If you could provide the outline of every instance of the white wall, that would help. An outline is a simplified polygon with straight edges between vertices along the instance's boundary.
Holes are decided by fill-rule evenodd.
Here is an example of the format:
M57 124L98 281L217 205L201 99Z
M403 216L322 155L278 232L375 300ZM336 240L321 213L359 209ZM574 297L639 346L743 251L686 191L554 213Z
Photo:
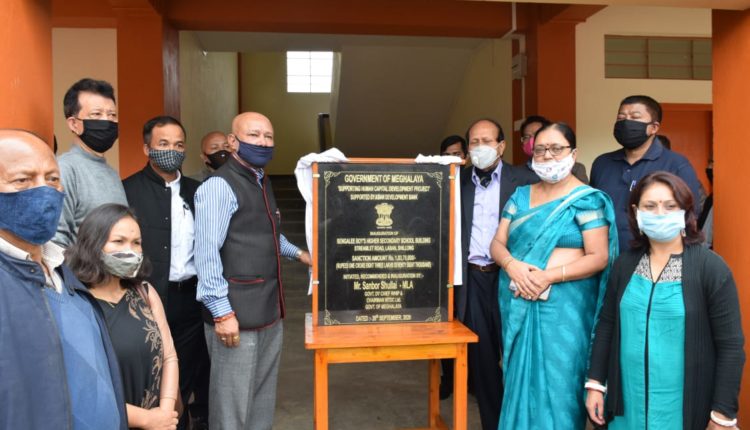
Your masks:
M271 120L274 130L274 139L276 147L273 159L266 170L269 174L292 175L299 158L311 152L319 152L317 125L317 114L329 112L331 103L331 93L288 93L286 85L286 52L257 52L241 54L242 84L242 111L254 111L262 113Z
M576 93L577 125L576 129L579 149L579 160L589 168L597 155L620 148L612 136L612 131L620 101L627 96L637 94L649 95L662 103L712 103L711 81L630 79L604 79L604 35L615 35L711 37L711 10L653 7L609 6L576 27Z
M117 99L117 62L116 29L109 29L52 28L53 101L54 131L58 144L58 155L68 151L73 141L71 132L67 126L63 111L63 99L66 92L75 82L85 77L108 81L114 88ZM119 141L105 154L108 164L116 170L119 170Z
M180 70L180 119L186 130L187 156L183 166L183 172L187 175L198 173L204 165L200 155L200 141L205 134L215 130L230 132L232 118L237 115L239 106L238 62L236 53L204 52L195 33L183 31L180 34L180 50L179 54Z
M463 82L459 87L447 122L444 129L444 137L453 134L464 135L468 125L477 119L484 117L490 117L499 121L503 128L506 139L506 150L504 156L504 160L512 160L512 87L511 64L511 41L494 39L485 41L475 49L465 71Z

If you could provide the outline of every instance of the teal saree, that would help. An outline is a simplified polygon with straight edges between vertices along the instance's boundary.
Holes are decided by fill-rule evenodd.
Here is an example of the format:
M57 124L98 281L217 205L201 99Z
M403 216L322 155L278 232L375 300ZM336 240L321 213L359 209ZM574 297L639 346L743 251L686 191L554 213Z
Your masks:
M504 394L499 429L571 430L584 428L586 418L584 384L594 323L603 299L609 270L618 253L617 233L614 210L610 198L600 191L587 186L579 186L562 198L531 208L529 204L530 185L517 189L504 209L502 216L511 220L507 247L516 259L545 269L554 248L583 248L582 231L607 226L609 230L609 261L604 271L597 275L584 279L555 284L551 288L548 300L534 302L515 297L509 288L510 278L501 270L499 281L499 305L502 324Z

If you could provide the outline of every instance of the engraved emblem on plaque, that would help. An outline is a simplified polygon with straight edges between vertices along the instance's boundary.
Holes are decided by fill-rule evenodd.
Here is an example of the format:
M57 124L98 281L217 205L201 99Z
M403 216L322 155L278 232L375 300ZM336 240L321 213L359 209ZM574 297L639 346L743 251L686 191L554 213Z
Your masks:
M393 225L393 221L391 217L391 214L394 208L393 204L385 203L381 203L375 206L378 217L375 222L378 228L389 228Z

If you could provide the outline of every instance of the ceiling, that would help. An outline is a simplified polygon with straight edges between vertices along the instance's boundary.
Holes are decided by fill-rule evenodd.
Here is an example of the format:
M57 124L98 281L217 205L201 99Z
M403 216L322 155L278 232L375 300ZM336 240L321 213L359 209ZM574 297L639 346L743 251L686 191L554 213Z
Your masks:
M244 32L209 31L194 31L195 34L204 50L209 51L240 52L253 52L299 50L324 50L339 51L345 46L415 47L437 47L455 49L473 49L484 39L468 38L401 36L362 35L282 33L260 32L256 33Z
M332 94L331 118L335 146L349 156L360 157L413 157L418 153L433 153L442 136L443 127L450 115L457 89L461 85L466 65L475 49L487 39L434 37L267 33L221 32L194 31L202 50L209 51L250 52L281 52L289 50L329 50L341 53L338 84Z
M750 8L750 0L527 0L519 3L537 3L560 4L599 5L661 6L691 8L708 8L715 9L744 10ZM489 2L502 3L514 3L510 0L465 0L468 1Z

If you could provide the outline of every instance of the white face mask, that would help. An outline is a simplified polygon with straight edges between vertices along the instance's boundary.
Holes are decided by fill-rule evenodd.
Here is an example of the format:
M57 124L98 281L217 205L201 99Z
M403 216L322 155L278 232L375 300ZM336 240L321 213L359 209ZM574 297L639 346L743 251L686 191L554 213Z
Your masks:
M556 183L564 179L569 176L575 163L572 153L560 160L553 159L546 162L538 162L534 159L532 159L532 168L539 178L545 182L552 183Z
M496 148L494 148L488 145L480 145L470 151L470 155L472 163L474 166L481 170L483 170L491 166L499 157L499 155Z

